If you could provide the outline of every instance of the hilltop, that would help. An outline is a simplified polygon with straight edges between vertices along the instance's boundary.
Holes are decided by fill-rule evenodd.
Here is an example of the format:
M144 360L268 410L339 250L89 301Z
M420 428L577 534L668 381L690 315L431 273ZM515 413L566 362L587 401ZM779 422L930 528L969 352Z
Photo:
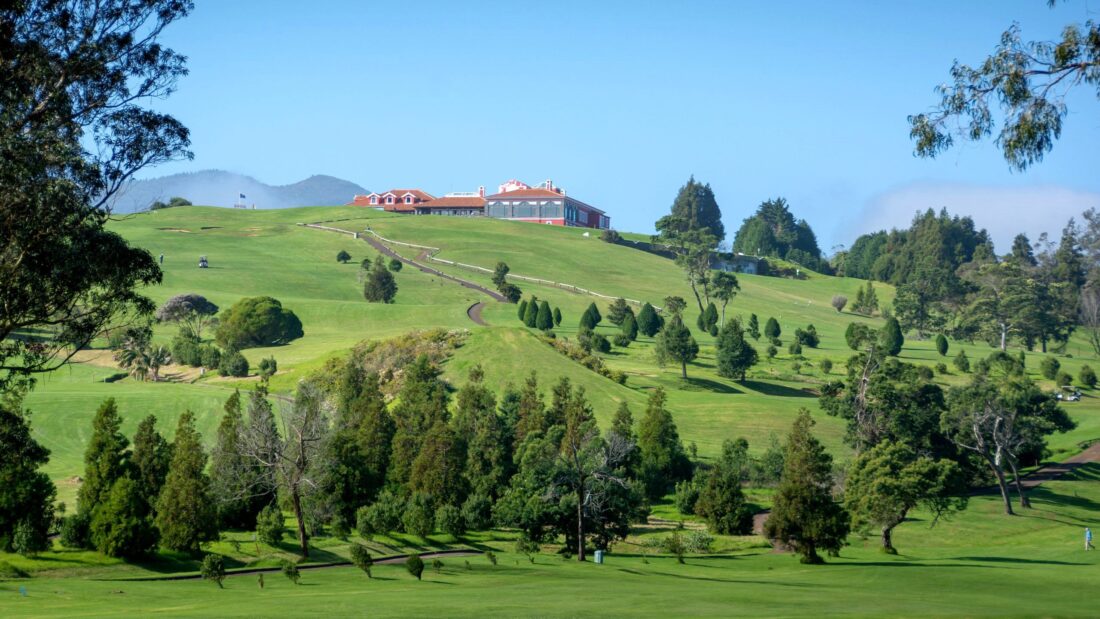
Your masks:
M175 174L161 177L132 181L115 201L114 210L120 213L129 213L144 210L154 201L165 201L176 196L183 197L195 204L229 207L235 204L240 193L246 194L243 203L265 209L275 209L326 204L343 204L351 201L353 195L369 193L367 189L353 182L326 175L314 175L289 185L271 185L246 175L220 170L204 170L195 172Z

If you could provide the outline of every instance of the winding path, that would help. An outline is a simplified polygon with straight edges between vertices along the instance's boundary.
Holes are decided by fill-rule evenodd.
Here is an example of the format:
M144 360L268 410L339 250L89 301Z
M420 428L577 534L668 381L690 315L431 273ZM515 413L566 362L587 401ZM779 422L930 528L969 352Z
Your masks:
M483 319L481 315L482 310L485 306L485 302L477 302L470 306L467 311L467 314L470 320L479 325L483 326L487 326L487 324Z

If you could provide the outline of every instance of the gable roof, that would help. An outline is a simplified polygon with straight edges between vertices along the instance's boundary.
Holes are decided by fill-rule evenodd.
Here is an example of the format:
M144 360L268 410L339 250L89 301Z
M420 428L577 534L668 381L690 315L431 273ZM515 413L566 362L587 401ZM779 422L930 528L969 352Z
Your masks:
M380 195L385 196L391 194L398 198L400 198L407 194L411 194L420 201L426 201L435 199L435 197L428 193L419 189L392 189Z

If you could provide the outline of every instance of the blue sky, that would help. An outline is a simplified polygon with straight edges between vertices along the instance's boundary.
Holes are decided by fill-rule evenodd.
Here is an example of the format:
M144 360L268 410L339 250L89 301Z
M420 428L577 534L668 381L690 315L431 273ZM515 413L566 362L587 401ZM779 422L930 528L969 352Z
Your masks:
M159 108L175 115L191 129L195 159L154 168L145 177L210 168L238 171L272 184L292 183L312 174L331 174L371 188L419 187L434 193L492 188L509 177L536 183L551 178L571 194L608 211L616 229L648 232L690 174L713 185L730 234L766 198L785 196L795 214L811 222L825 251L871 229L907 224L916 209L947 207L989 228L1001 251L1016 231L1058 233L1068 217L1100 202L1100 101L1086 88L1071 94L1063 136L1046 160L1024 173L1012 173L992 142L960 145L934 161L913 158L906 117L936 103L933 86L946 80L953 59L977 64L993 49L1005 28L1018 21L1026 39L1053 39L1066 24L1100 18L1084 1L1070 0L1050 10L1045 1L739 2L351 2L320 0L310 3L271 1L199 2L192 16L169 29L166 43L189 57L190 74Z

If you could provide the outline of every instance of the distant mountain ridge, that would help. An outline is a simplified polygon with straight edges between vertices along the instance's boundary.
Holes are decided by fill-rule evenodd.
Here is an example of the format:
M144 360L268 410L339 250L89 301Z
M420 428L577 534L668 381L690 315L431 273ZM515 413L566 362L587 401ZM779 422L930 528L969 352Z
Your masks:
M196 205L231 207L236 203L240 193L245 195L243 203L266 209L302 206L337 205L349 203L355 194L368 194L368 190L356 183L326 175L314 175L293 184L277 186L269 185L249 176L221 170L204 170L190 173L182 173L156 178L133 181L116 197L113 207L116 212L125 213L145 210L155 201L166 201L175 196L186 198Z

